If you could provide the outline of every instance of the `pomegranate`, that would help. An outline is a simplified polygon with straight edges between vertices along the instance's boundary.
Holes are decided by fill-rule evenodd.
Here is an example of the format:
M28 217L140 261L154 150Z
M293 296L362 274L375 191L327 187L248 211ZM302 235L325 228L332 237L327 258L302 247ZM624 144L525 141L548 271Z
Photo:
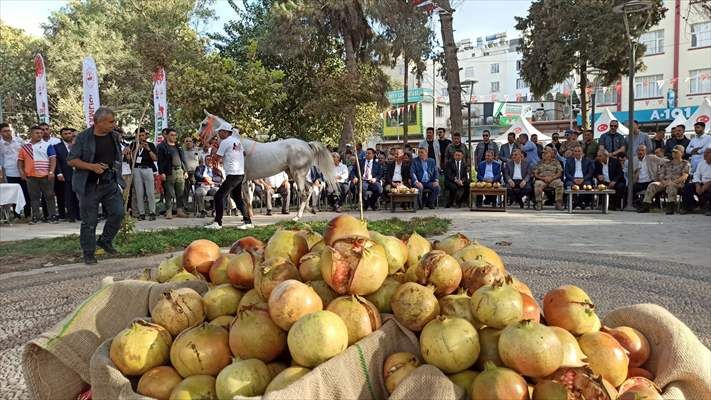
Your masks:
M192 400L213 399L217 399L215 387L215 377L208 375L193 375L182 380L173 390L170 396L170 400Z
M268 308L267 302L259 293L256 289L251 289L244 294L241 299L238 308L237 313L247 310L258 308L264 310Z
M421 364L418 359L414 354L407 352L400 352L392 354L385 359L383 368L384 370L384 377L386 388L388 393L392 393L399 384L403 380Z
M562 328L554 326L550 326L549 329L553 331L561 342L563 353L563 360L561 364L562 367L581 367L585 365L585 355L580 348L577 339L568 331Z
M160 325L140 320L137 320L128 328L118 333L111 342L110 351L110 359L125 376L138 376L153 368L167 363L172 341L170 333Z
M325 247L325 243L323 239L312 246L309 250L310 252L321 253Z
M300 231L288 229L279 229L271 236L266 245L264 252L264 259L267 260L273 258L285 258L290 260L293 264L297 264L302 256L308 252L308 244L304 236L300 234Z
M443 296L454 292L458 287L462 277L462 270L458 262L451 256L440 250L432 250L423 256L420 261L414 268L414 272L417 282L423 285L431 284L435 286L435 296Z
M264 251L265 245L262 241L252 236L246 236L234 242L229 251L229 253L234 254L240 254L244 252L247 252L253 255L262 255Z
M462 265L477 260L483 261L493 265L499 269L501 274L506 274L504 263L500 256L492 249L478 243L478 241L474 241L473 243L457 251L453 255Z
M367 295L373 293L381 286L388 274L388 264L383 247L369 239L344 239L336 242L331 246L324 249L321 256L321 273L325 282L337 293L341 295L348 294Z
M205 277L199 273L191 273L185 270L181 270L171 278L167 281L170 283L189 281L205 281Z
M227 267L230 262L237 256L233 254L221 254L219 258L213 263L208 272L208 277L211 283L217 285L226 283L230 283L229 278L227 272Z
M500 356L505 365L528 377L539 378L549 375L557 370L561 365L563 358L563 351L561 343L556 334L546 326L530 320L524 320L507 327L502 331L498 344Z
M205 314L203 300L199 293L192 289L188 288L177 288L164 293L151 310L151 316L153 321L168 330L172 336L176 336L185 329L194 326L203 322L205 318Z
M163 283L168 281L175 275L182 270L182 254L164 260L159 264L156 278L158 282Z
M498 345L502 330L495 329L490 327L486 327L479 330L480 352L479 358L477 360L476 364L478 368L483 370L488 362L490 362L496 366L502 367L504 364L499 355L499 347Z
M231 354L228 342L228 332L222 327L206 323L197 326L184 331L177 336L170 350L170 360L173 366L181 376L186 377L194 375L208 375L215 376L226 366L230 363Z
M630 367L641 367L648 359L651 352L651 347L646 337L639 331L631 327L621 326L622 327L612 328L603 327L603 331L613 336L629 354Z
M391 307L396 320L409 329L413 331L420 331L427 323L435 318L440 312L438 300L434 295L434 288L423 286L413 282L407 282L399 286L393 295L391 301Z
M309 251L318 243L323 240L323 236L317 232L314 231L310 228L300 230L298 234L306 240Z
M271 376L274 377L284 370L288 367L285 363L281 362L272 362L266 364Z
M569 392L565 385L551 380L544 380L537 383L534 388L532 396L532 400L570 400Z
M623 383L627 376L629 361L626 351L611 335L603 332L594 332L584 334L578 338L579 343L582 350L587 357L587 361L591 369L617 387Z
M270 318L283 330L288 331L295 322L304 315L314 312L319 311L323 309L323 302L316 292L309 286L297 280L290 279L278 284L271 293L268 302Z
M375 292L369 295L365 296L365 298L376 306L380 313L392 313L392 309L390 304L392 296L401 284L395 277L391 275L386 278L380 288Z
M438 300L441 313L443 315L462 318L474 325L475 323L470 304L470 298L462 288L457 294L452 294L442 297Z
M325 281L321 280L313 281L306 283L317 293L321 299L324 307L327 307L333 299L339 296L337 295Z
M536 322L540 322L541 312L540 308L535 300L531 297L520 292L523 302L523 312L522 319L527 320L532 320Z
M300 276L298 270L290 260L286 258L270 258L266 260L255 269L254 286L265 301L269 298L272 290L281 282L291 279L299 280Z
M565 400L612 400L616 399L614 389L614 387L608 387L604 380L594 373L586 366L581 368L561 368L546 378L546 380L555 382L563 385L567 390L567 397L561 397ZM544 389L539 389L537 399L546 399L557 400L557 397L540 397L544 394L556 394L553 390L541 392Z
M346 214L341 214L329 221L324 234L324 242L326 246L331 246L338 240L353 238L369 238L369 234L367 228L367 224L365 221L361 221L350 215Z
M397 272L404 271L408 256L408 249L406 244L396 237L383 235L377 232L370 232L371 239L384 248L389 268L389 274L393 274Z
M224 329L229 330L234 318L234 316L230 315L224 315L216 318L208 322L211 324L223 327Z
M200 239L194 241L185 248L183 255L183 268L189 272L193 272L196 270L203 274L207 274L211 266L219 257L221 255L219 246L215 243L209 240L204 239Z
M142 395L154 398L160 400L168 400L173 389L182 381L182 377L177 372L174 368L167 366L158 366L149 370L142 375L137 386L137 392Z
M285 369L277 374L272 380L266 388L265 393L280 390L285 388L305 375L312 370L311 369L299 366L293 366Z
M512 284L520 293L525 294L531 297L531 298L535 298L532 293L530 288L524 283L515 277L512 276L513 283Z
M492 285L483 286L475 291L471 299L472 312L476 320L488 326L498 329L502 329L521 320L523 313L523 300L521 294L510 285L498 280Z
M598 317L595 312L595 307L586 293L581 289L572 285L565 285L550 291L544 296L543 303L543 308L545 319L548 325L558 326L569 331L576 336L596 331L600 329L600 322Z
M270 362L279 356L286 349L286 332L279 328L270 317L266 307L261 309L259 305L254 305L251 309L244 311L240 311L235 318L229 333L229 344L232 354L243 359L256 358L266 362Z
M420 346L422 355L426 363L434 365L444 372L449 374L460 372L472 366L479 356L480 346L477 331L470 323L463 319L455 317L439 316L428 323L423 329L420 336Z
M466 397L467 399L471 398L471 387L475 378L480 374L476 371L467 370L454 374L448 375L448 378L456 385L463 389L466 393Z
M242 252L242 253L235 255L226 267L226 272L230 283L241 289L250 289L254 287L255 269L255 259L249 252Z
M337 314L343 321L347 327L348 335L348 345L352 345L361 339L381 327L381 318L376 306L367 300L359 296L352 295L350 296L345 296L334 299L329 305L327 310Z
M220 371L217 376L215 384L217 397L220 400L230 400L238 396L261 396L264 392L272 377L270 372L266 365L263 361L256 359L249 359L243 360L235 359L232 363Z
M654 381L654 375L648 370L643 368L637 367L631 367L628 369L628 373L627 378L640 377L642 377L647 379L651 381Z
M288 347L293 360L300 365L311 368L316 366L339 354L348 347L348 330L342 319L335 313L323 310L306 315L297 321L288 332Z
M220 316L233 315L237 312L238 306L242 297L242 292L235 288L230 284L223 284L210 288L203 297L203 301L206 315L208 320L214 319Z
M466 236L460 233L456 233L445 238L440 241L435 241L433 245L434 249L443 251L448 254L453 254L459 250L470 245L472 243L470 239Z
M319 280L323 280L321 273L320 266L320 262L321 252L311 252L306 254L300 259L298 268L301 278L304 282Z
M505 275L501 273L500 269L482 260L473 260L462 264L462 275L461 286L467 290L468 294L472 294L482 286L491 285L496 281L505 279Z
M619 388L619 394L617 398L619 400L662 400L661 391L652 381L643 377L634 377L624 381Z
M407 241L408 256L407 261L407 269L415 267L419 262L422 257L427 253L431 251L431 245L429 241L428 241L416 232L413 232L410 236Z
M491 363L488 363L485 370L476 377L473 382L471 388L471 400L529 400L528 385L522 376L510 369L502 367L497 367Z

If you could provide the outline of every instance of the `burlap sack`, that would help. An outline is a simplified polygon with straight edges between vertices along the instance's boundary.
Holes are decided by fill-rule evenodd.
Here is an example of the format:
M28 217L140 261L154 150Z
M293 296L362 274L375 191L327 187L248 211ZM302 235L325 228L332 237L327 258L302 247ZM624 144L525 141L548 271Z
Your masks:
M384 359L392 353L406 351L419 355L419 343L413 333L401 326L393 319L388 319L379 330L353 345L340 355L320 365L296 382L284 389L271 392L260 398L264 400L341 399L358 399L365 400L386 399L388 395L383 378L383 370ZM121 374L115 367L109 358L110 340L106 340L97 350L91 360L91 379L93 399L98 400L111 399L146 400L146 398L133 392L135 384ZM244 397L235 397L234 400L249 399ZM440 373L445 380L450 381Z
M462 388L455 384L448 378L437 368L431 365L426 364L419 367L414 371L400 383L390 397L390 400L405 400L416 399L439 400L466 400L466 393Z
M101 343L114 336L136 318L149 316L150 306L155 303L163 291L175 287L191 287L203 294L207 289L207 284L203 282L185 282L170 284L160 284L153 282L126 280L106 285L90 296L71 313L51 329L25 345L22 356L22 369L31 397L38 399L75 399L79 393L87 387L91 379L90 368L90 359Z
M609 313L603 320L603 324L610 327L629 326L643 333L650 343L652 350L649 361L643 366L655 375L655 383L662 389L664 400L688 400L711 399L711 352L704 346L687 326L664 308L654 304L640 304L627 307L619 308Z

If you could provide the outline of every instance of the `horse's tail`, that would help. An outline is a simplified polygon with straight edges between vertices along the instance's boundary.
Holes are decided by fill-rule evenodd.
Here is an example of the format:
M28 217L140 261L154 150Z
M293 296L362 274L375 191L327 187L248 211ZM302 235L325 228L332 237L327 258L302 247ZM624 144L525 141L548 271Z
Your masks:
M331 154L327 147L321 143L316 141L308 142L314 156L314 165L322 172L326 184L333 188L337 188L338 186L336 178L336 171Z

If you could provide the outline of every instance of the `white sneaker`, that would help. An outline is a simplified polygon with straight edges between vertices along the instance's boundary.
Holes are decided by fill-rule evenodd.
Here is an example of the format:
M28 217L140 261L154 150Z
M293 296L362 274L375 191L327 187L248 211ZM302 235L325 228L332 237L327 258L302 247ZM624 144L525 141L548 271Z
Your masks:
M218 223L215 221L212 222L212 223L205 226L203 227L206 229L214 230L218 230L222 229L222 226Z
M250 223L246 223L246 224L241 225L237 227L237 229L244 230L250 229L254 228L254 224Z

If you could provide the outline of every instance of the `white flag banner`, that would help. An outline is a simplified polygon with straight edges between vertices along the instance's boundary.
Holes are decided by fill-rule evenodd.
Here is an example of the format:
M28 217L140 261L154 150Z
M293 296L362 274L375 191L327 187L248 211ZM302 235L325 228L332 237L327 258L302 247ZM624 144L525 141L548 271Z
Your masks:
M48 123L50 122L49 117L47 86L45 66L43 58L41 54L37 54L34 59L36 91L36 106L39 122Z
M94 122L94 112L100 107L99 88L99 80L96 65L92 57L88 56L83 61L82 75L83 85L83 110L87 127L93 126Z
M606 86L602 87L603 94L607 94L606 93L608 89L608 88L609 87Z
M153 90L154 106L154 117L155 123L154 142L159 143L163 136L158 134L164 129L168 127L168 114L167 91L167 81L165 71L163 67L161 67L155 72L153 80L154 86Z
M663 80L657 80L656 82L659 90L660 89L661 89L665 83L665 81Z

